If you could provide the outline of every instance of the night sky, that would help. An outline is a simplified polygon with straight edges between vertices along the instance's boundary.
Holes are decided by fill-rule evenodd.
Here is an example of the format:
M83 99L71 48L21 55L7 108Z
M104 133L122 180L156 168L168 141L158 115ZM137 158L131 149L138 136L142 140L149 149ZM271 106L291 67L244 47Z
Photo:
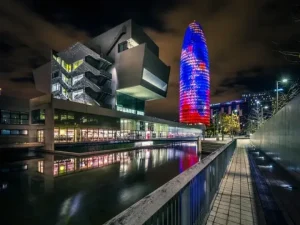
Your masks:
M170 119L177 119L178 113L178 89L179 63L182 40L186 28L191 21L196 20L202 25L206 36L209 52L211 71L211 99L212 103L240 98L241 93L251 91L259 91L274 88L276 80L283 76L294 78L299 76L300 69L298 65L291 65L279 54L274 49L274 42L279 43L287 41L300 33L300 24L293 23L292 14L294 7L293 2L286 0L191 0L173 1L169 0L133 1L114 0L106 1L87 0L83 1L27 0L18 1L14 0L0 0L0 86L3 90L3 94L29 98L40 95L34 88L32 70L50 60L50 49L60 51L78 41L83 41L95 36L131 18L145 29L146 33L156 42L160 49L160 57L166 64L171 66L168 97L164 99L147 103L147 113L154 116Z

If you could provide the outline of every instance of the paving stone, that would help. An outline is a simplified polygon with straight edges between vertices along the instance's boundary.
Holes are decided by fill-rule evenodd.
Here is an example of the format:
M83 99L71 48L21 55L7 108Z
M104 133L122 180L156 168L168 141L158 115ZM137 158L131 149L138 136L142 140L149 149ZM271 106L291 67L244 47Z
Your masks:
M251 176L249 163L245 148L239 148L235 151L227 170L227 171L221 182L220 188L213 206L213 210L211 211L207 225L215 224L228 225L255 225L257 221L256 209L255 204L254 198L256 193L254 191ZM213 222L210 218L214 218Z

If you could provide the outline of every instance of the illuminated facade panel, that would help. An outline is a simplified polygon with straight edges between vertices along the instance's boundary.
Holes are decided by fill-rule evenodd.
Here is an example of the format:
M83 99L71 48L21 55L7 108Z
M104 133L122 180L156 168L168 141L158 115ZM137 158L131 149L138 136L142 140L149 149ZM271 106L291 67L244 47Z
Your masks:
M190 124L201 124L210 125L210 87L209 64L208 52L205 38L201 26L197 23L193 21L186 30L182 46L180 69L180 100L179 104L180 122Z

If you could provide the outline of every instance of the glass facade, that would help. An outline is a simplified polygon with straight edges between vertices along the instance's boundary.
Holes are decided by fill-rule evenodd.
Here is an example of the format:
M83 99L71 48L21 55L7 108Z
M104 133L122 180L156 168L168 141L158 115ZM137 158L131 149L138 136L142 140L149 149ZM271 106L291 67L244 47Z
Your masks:
M22 125L28 125L29 123L29 113L27 112L10 111L8 110L0 110L0 116L1 120L0 121L1 124Z
M117 111L121 111L123 112L135 114L140 115L144 115L145 103L145 101L138 99L122 93L118 92L117 93L117 101L116 105Z
M32 124L45 124L45 110L43 109L39 109L31 111Z
M114 140L143 139L163 138L186 137L198 136L202 134L200 129L174 127L163 124L144 121L130 119L116 118L109 117L61 110L55 110L55 118L54 138L55 142L97 142Z
M201 123L206 125L210 125L210 85L209 64L208 51L203 31L201 27L197 22L192 22L186 30L182 46L180 69L180 100L179 104L180 118L180 122L190 124L197 124Z
M0 131L0 135L28 135L28 130L22 129L1 129Z

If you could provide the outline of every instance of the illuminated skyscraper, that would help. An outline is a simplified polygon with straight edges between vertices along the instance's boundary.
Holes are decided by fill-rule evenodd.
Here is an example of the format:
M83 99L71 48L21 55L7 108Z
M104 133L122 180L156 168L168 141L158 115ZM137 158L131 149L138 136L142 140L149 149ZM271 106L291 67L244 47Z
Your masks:
M206 42L202 28L196 21L190 24L186 30L182 47L180 69L180 100L179 104L180 118L180 123L197 124L201 123L207 125L210 123L210 87L209 64L208 52Z

